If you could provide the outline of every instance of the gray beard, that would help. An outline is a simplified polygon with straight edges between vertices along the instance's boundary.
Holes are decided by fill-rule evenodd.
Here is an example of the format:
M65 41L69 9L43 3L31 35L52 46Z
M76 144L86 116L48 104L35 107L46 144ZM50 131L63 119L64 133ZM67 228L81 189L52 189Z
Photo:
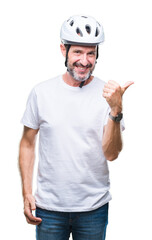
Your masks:
M67 64L67 70L72 77L76 80L80 82L82 82L88 80L92 74L95 68L95 64L94 67L91 71L90 69L89 71L85 77L79 77L75 71L73 71L75 70L70 68L68 62Z

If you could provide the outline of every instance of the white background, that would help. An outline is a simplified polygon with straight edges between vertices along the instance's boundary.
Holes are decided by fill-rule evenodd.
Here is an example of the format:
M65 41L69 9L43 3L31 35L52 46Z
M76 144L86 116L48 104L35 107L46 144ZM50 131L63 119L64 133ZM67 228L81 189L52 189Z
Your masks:
M39 0L6 0L0 2L0 114L0 190L0 205L1 209L0 216L1 235L6 239L14 239L31 240L35 239L35 227L27 224L23 214L23 206L21 190L21 185L17 162L18 162L18 149L23 127L20 123L21 118L25 109L26 100L30 91L35 84L65 72L64 61L59 48L60 40L59 35L60 27L63 21L75 14L92 15L103 24L105 33L105 42L100 48L100 56L94 74L105 81L116 80L121 86L127 81L135 81L134 85L130 86L125 93L124 98L124 114L126 129L123 134L124 149L117 160L109 164L111 183L111 192L114 199L110 202L109 217L109 222L107 230L107 240L144 240L152 240L151 226L152 222L151 218L152 214L152 190L151 186L152 182L151 172L152 150L152 142L151 138L152 130L151 123L152 119L151 114L151 89L152 73L151 69L152 55L152 37L151 28L152 18L150 0L139 1L133 0L97 0L91 1L79 0L75 1L67 0L63 1ZM34 190L35 188L35 176L34 178Z

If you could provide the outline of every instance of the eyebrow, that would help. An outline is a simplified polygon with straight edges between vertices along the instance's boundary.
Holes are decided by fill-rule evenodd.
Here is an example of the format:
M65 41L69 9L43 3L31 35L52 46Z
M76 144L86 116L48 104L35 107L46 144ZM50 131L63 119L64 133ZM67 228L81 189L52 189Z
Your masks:
M78 52L76 51L82 52L82 50L78 49L74 49L73 52Z
M73 52L78 52L82 53L84 51L80 49L74 49ZM92 50L86 53L88 54L92 53L95 54L96 52L96 50Z

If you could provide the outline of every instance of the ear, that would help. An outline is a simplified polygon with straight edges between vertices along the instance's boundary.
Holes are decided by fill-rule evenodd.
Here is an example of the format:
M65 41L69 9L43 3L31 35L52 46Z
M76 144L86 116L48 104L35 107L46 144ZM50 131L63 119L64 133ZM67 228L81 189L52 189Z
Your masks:
M63 56L66 57L66 50L65 45L61 43L60 46L61 51Z

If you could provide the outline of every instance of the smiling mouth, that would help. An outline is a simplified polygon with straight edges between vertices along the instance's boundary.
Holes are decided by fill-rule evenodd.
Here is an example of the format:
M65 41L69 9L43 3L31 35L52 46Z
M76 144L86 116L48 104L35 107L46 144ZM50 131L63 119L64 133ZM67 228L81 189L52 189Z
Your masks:
M87 72L85 71L89 68L85 67L75 67L81 72Z
M81 64L75 63L73 64L80 73L85 73L87 70L88 69L92 67L92 66L93 65L89 64L85 66L84 66Z

